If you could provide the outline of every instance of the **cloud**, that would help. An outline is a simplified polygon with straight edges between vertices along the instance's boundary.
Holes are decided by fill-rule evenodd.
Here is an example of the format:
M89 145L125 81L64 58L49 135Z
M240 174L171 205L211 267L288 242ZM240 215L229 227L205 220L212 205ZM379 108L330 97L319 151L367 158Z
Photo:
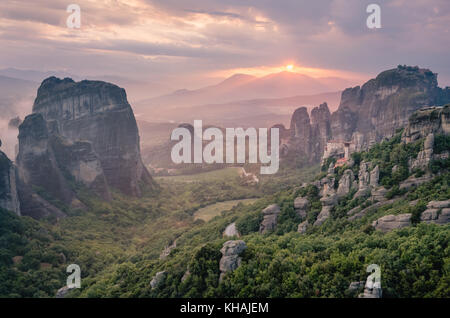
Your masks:
M421 65L441 74L441 78L450 80L450 63L447 52L450 45L450 2L446 0L376 0L382 10L382 30L369 30L366 26L366 6L374 1L364 0L325 0L321 1L295 0L274 1L270 0L130 0L100 1L78 0L82 13L82 29L70 30L65 27L66 11L66 2L45 0L7 1L0 2L0 45L4 48L0 53L0 67L38 66L52 69L64 68L74 73L81 71L100 74L121 73L132 75L157 72L162 80L176 75L180 78L188 78L194 74L209 74L213 71L231 69L282 65L287 59L306 67L329 69L339 68L345 71L367 73L369 77L387 68L402 64Z

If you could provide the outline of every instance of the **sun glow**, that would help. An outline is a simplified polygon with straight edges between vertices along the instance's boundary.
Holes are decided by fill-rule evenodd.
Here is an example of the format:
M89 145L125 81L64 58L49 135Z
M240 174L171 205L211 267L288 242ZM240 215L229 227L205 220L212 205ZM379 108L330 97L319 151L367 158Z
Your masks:
M286 70L290 72L293 71L294 67L294 65L290 64L286 66Z

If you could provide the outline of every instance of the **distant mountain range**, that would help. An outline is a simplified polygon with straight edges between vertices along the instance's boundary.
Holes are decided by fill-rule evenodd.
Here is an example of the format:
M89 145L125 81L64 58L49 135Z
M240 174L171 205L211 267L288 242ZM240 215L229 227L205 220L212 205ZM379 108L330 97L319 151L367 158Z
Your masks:
M217 84L194 90L179 90L167 95L141 101L139 104L151 107L164 105L172 107L177 106L183 107L197 105L228 103L232 101L271 98L283 98L302 95L315 95L328 92L340 91L352 85L353 83L345 79L334 77L315 78L305 75L293 72L283 72L275 73L260 77L242 74L236 74Z
M145 98L159 92L167 91L162 83L146 82L140 79L131 79L123 77L110 75L84 77L63 71L42 71L8 68L0 70L0 117L6 119L29 112L40 82L51 76L56 76L61 78L70 77L77 81L88 79L102 80L114 83L126 89L129 98L138 118L150 122L191 122L195 119L203 119L206 123L225 126L238 123L242 126L252 126L265 127L279 122L288 123L290 114L298 107L303 106L311 107L327 102L332 111L338 107L340 95L340 91L354 83L345 79L334 77L315 78L294 72L279 72L260 77L243 74L236 74L217 84L193 90L181 89L168 94L152 98Z
M337 109L341 91L352 84L349 80L333 77L316 78L293 72L281 72L259 77L242 74L236 74L217 84L194 90L178 90L170 94L137 102L133 104L138 118L144 118L148 121L165 122L190 122L195 119L202 119L209 124L226 126L230 124L237 124L245 126L267 127L280 122L288 123L290 114L300 106L313 107L326 101L332 110Z
M134 107L138 118L154 122L186 122L191 123L195 119L200 119L209 124L226 127L230 125L238 125L241 127L269 127L276 123L282 123L288 126L291 114L300 106L305 106L311 109L316 105L326 102L330 105L330 109L336 110L339 104L341 92L336 92L324 93L315 95L295 96L283 98L274 98L243 100L239 100L226 103L216 104L212 103L210 104L191 106L173 106L163 105L147 107L145 104L135 103Z

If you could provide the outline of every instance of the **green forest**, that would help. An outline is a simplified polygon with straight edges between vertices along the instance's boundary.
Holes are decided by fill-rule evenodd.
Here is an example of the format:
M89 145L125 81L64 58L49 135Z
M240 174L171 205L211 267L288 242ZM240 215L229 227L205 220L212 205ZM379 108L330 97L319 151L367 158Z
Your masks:
M297 227L301 220L294 209L294 199L300 195L307 197L311 201L306 218L313 223L321 209L317 186L301 186L305 182L321 179L329 164L300 169L284 168L277 175L264 177L258 186L241 185L238 175L228 172L209 173L198 180L180 177L156 179L160 189L145 194L142 198L132 198L115 192L111 202L104 202L80 188L80 194L88 210L69 210L67 219L46 218L38 221L27 217L21 217L4 210L0 210L0 297L54 297L57 290L66 284L66 266L73 263L81 266L82 288L71 291L70 297L357 297L347 289L352 281L366 281L366 267L370 264L380 265L383 297L450 297L450 225L427 224L418 222L427 202L434 200L447 200L450 196L450 164L448 159L430 162L430 170L437 172L430 181L407 190L400 190L399 183L412 175L421 176L425 171L409 171L407 166L409 158L414 158L423 147L423 140L408 144L401 143L400 132L392 138L375 145L367 151L352 154L354 162L369 161L380 166L380 183L389 190L387 197L397 199L393 203L374 209L358 220L349 221L345 214L356 206L367 207L374 203L365 198L351 199L352 195L342 198L332 211L331 217L320 226L310 227L305 234L297 233ZM224 242L231 239L223 237L223 231L233 221L248 248L242 253L241 267L227 273L219 283L221 248ZM411 226L385 233L375 230L371 223L385 214L412 213ZM258 199L254 203L237 205L220 213L207 222L193 217L197 210L215 203L250 198ZM258 233L263 209L274 202L281 208L276 229L266 234ZM436 136L434 146L435 154L449 147L449 136ZM151 289L150 282L159 271L167 271L166 279L156 288ZM160 258L161 251L176 240L176 246L165 259ZM335 168L337 182L347 167ZM358 176L358 164L351 168ZM399 168L392 172L394 165Z

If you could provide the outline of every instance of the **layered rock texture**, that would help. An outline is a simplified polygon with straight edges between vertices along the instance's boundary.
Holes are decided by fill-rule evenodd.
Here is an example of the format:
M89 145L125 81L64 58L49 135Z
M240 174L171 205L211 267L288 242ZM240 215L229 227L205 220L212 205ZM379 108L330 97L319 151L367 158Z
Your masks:
M406 214L392 215L387 215L380 218L376 220L372 223L372 226L377 230L379 230L383 232L388 232L394 229L396 229L409 226L411 223L410 224L411 214L409 213L404 213Z
M289 137L281 140L280 154L286 158L301 157L307 162L316 162L321 159L326 147L335 151L344 150L345 143L355 151L359 151L387 137L391 137L397 129L405 126L408 122L408 118L417 110L430 105L443 105L450 102L450 88L443 89L438 86L436 74L427 69L421 69L417 67L400 66L395 69L388 70L381 73L374 79L370 80L363 85L343 90L338 110L331 114L326 103L312 109L310 118L306 107L300 107L293 114L289 131ZM443 129L449 129L447 124ZM335 150L333 146L340 148Z
M281 211L279 206L275 204L272 204L267 207L262 211L263 217L263 219L260 225L259 233L263 234L275 230L277 225L277 218Z
M239 267L241 262L241 257L239 256L247 247L244 241L240 240L234 241L228 241L224 243L222 249L221 248L222 257L219 263L220 271L221 271L220 280L222 280L224 276L227 272L233 271Z
M157 272L155 276L152 279L150 283L151 290L159 287L165 280L167 276L167 272L165 271L159 271L161 272Z
M427 208L421 215L421 222L440 224L445 224L450 222L450 199L445 201L431 201L427 204Z
M312 225L305 219L311 209L311 203L308 197L297 197L294 201L294 209L300 217L301 222L298 226L298 233L305 233L310 226L320 226L335 212L338 205L346 200L358 200L363 203L353 207L346 212L348 221L355 221L386 206L391 205L404 198L404 192L392 196L386 188L380 183L381 166L385 163L378 161L369 161L365 160L359 160L359 167L353 160L349 160L343 165L331 162L325 176L308 184L302 184L303 188L311 185L317 188L318 197L314 199L320 201L321 209ZM448 158L450 150L442 142L435 144L435 137L439 135L442 141L443 136L449 134L450 119L450 104L442 107L428 107L414 113L402 133L400 143L410 143L415 142L420 147L415 154L408 157L409 175L397 184L400 191L406 191L430 181L438 175L429 166L433 161ZM446 224L450 222L450 200L444 201L432 201L428 203L427 208L421 215L420 222L439 224ZM391 214L380 217L372 223L373 228L385 232L404 227L410 226L412 215L408 213L395 215ZM391 172L396 172L400 167L394 165ZM419 168L419 176L414 172Z
M16 183L16 168L6 155L0 151L0 208L11 211L17 214L17 215L21 215L20 204L18 196L17 188Z
M19 151L17 159L21 187L20 193L21 201L25 201L24 214L40 217L48 213L35 201L42 201L43 193L71 207L82 207L74 191L76 184L82 184L104 199L109 200L111 188L132 196L140 196L144 186L153 187L154 183L141 160L137 125L130 105L127 100L125 90L112 84L96 81L87 81L75 82L68 78L62 80L52 77L43 81L38 91L31 115L27 116L19 127Z

